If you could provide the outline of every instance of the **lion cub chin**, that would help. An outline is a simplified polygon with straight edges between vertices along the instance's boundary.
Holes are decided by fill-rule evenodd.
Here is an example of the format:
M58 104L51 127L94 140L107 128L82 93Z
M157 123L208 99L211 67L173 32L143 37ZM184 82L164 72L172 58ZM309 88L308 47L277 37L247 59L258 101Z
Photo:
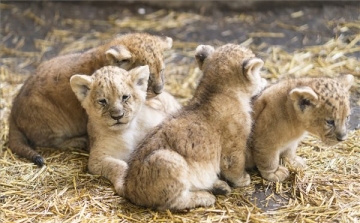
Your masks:
M123 184L124 174L127 169L127 160L138 142L144 137L149 130L157 125L169 114L179 109L180 105L171 95L165 92L153 98L146 100L149 75L150 73L148 65L135 68L129 71L113 66L106 66L96 71L92 76L84 75L74 75L70 80L71 87L81 104L85 109L88 115L88 130L90 145L90 152L88 168L91 173L104 176L112 182L118 195L123 195Z
M261 77L259 72L263 65L263 61L255 56L249 49L237 45L229 44L221 47L215 51L213 47L201 45L197 47L195 56L199 66L203 72L203 76L192 99L187 106L155 128L139 145L132 155L129 161L129 167L125 180L124 192L125 197L135 204L160 210L168 209L173 210L179 210L215 204L215 197L211 192L215 194L226 194L232 191L226 182L219 179L219 175L236 187L248 185L251 177L245 172L245 155L246 141L251 129L251 113L250 99L253 94L258 92L267 83Z
M278 163L281 157L291 165L296 168L304 168L306 165L304 160L295 154L298 144L303 138L307 132L319 137L326 145L333 145L346 139L347 135L347 121L350 114L349 91L354 79L352 75L345 75L337 78L304 78L284 80L269 87L263 91L259 97L254 100L253 105L253 114L254 124L251 136L249 140L250 154L254 157L247 160L247 167L251 167L255 164L260 172L262 177L270 181L283 181L289 174L288 169Z

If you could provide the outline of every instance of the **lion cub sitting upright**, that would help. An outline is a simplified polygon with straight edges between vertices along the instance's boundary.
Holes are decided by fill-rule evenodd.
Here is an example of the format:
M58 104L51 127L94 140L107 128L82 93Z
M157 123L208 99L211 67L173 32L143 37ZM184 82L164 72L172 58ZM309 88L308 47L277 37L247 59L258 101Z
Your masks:
M347 121L350 114L349 95L349 91L354 79L352 75L345 75L334 79L326 78L304 78L284 80L269 87L262 92L259 97L254 100L253 108L254 112L253 115L254 124L251 136L249 140L249 146L254 160L248 159L247 167L251 167L254 161L263 178L272 181L283 181L288 175L288 169L278 164L281 157L295 167L300 168L305 168L305 161L300 157L295 155L298 144L303 138L307 131L319 137L324 142L329 145L345 140L347 136Z
M195 56L200 68L203 72L203 76L190 103L173 116L167 119L150 133L146 137L133 152L129 161L129 168L125 178L124 194L127 199L136 204L161 210L167 209L176 210L213 205L216 197L208 191L217 194L228 194L231 190L227 183L219 179L219 174L235 186L244 186L250 184L250 177L245 171L245 155L246 141L251 129L251 113L250 99L267 83L261 77L259 72L263 65L263 61L255 56L250 50L239 45L227 44L214 51L214 47L201 45L197 47Z
M149 75L150 73L148 65L135 68L129 71L113 66L106 66L96 71L92 76L84 75L75 75L71 77L70 82L71 87L81 104L85 109L89 117L88 124L88 130L90 145L90 152L88 168L91 173L101 175L110 180L113 184L117 193L121 195L122 193L124 174L127 168L127 161L131 152L135 146L146 134L149 130L157 125L169 114L179 109L180 106L173 96L165 92L153 98L146 100Z

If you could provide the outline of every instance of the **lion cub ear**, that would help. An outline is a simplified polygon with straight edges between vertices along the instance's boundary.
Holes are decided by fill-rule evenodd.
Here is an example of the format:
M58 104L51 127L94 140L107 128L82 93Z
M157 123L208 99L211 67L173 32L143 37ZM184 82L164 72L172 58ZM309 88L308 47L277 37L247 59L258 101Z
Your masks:
M251 58L243 62L243 74L250 79L252 79L252 77L259 76L260 76L260 71L264 64L263 60L259 59L261 58Z
M92 83L92 78L90 77L92 76L76 74L78 75L74 75L70 78L70 82L71 88L80 102L81 102L85 99L88 94Z
M111 47L105 52L106 58L108 61L110 65L115 65L120 66L126 63L130 62L131 57L132 57L130 52L126 47L122 45L117 45L119 46L113 46Z
M161 42L161 46L163 50L170 50L172 46L173 42L172 38L168 37L159 37Z
M134 86L145 92L147 91L148 83L148 81L150 73L149 66L147 65L143 66L140 66L133 69L129 71L129 76L130 76L132 81L133 81Z
M344 75L337 77L337 80L343 85L346 90L350 90L350 89L352 86L354 82L354 76L350 74L346 74L348 75Z
M300 110L303 111L307 106L316 105L318 101L318 96L315 91L311 88L306 86L302 87L298 87L293 89L289 92L290 99L294 101L295 106L299 106Z
M195 58L198 64L199 69L202 70L203 68L203 64L206 58L210 55L215 51L214 47L213 47L209 45L199 45L196 49L195 54Z

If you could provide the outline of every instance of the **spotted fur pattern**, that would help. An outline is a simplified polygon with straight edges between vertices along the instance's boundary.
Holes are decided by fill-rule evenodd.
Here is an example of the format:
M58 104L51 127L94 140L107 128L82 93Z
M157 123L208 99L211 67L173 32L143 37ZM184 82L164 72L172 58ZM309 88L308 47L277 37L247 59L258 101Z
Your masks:
M349 91L354 79L352 75L345 75L337 78L304 78L284 80L265 89L262 93L253 103L253 118L255 122L249 142L250 150L248 154L247 165L249 167L256 165L263 177L268 180L273 181L283 181L289 174L288 169L278 163L281 157L292 165L297 168L304 168L306 165L304 160L300 157L295 155L298 144L308 132L319 137L326 145L333 145L346 139L347 135L347 122L351 111L349 100Z

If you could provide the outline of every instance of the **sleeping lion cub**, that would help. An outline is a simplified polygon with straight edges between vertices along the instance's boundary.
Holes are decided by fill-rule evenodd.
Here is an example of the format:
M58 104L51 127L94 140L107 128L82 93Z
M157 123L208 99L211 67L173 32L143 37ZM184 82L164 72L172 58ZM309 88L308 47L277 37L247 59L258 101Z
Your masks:
M245 154L246 142L251 129L251 113L250 98L259 91L267 82L261 77L259 72L263 65L263 61L255 56L249 49L237 45L227 44L215 50L210 46L201 45L197 47L195 56L200 68L203 72L203 76L196 90L193 98L186 107L167 119L150 133L145 138L133 152L129 161L129 168L125 180L124 193L125 197L135 204L160 210L170 209L179 210L201 206L208 206L215 203L215 197L210 191L216 194L226 194L232 191L226 182L219 179L219 174L236 187L248 185L251 177L245 172Z
M305 168L305 161L300 157L295 155L298 144L303 138L307 132L319 137L326 145L333 145L346 139L347 135L347 121L350 114L349 91L354 79L352 75L345 75L337 78L304 78L284 80L265 89L255 101L253 105L253 114L254 124L249 144L253 159L263 178L272 181L283 181L288 175L288 169L283 166L279 165L280 158L283 158L293 166L299 168ZM250 159L247 167L253 166Z
M131 152L139 141L143 138L149 130L157 125L169 114L179 109L180 106L173 96L165 92L153 98L146 100L148 81L150 72L148 66L141 66L133 69L128 72L123 69L113 66L106 66L96 71L92 76L84 75L75 75L71 77L70 82L71 87L81 104L85 109L88 115L88 130L90 145L90 153L88 165L89 171L93 174L102 175L111 181L117 193L122 196L122 191L124 175L127 168L127 161Z

